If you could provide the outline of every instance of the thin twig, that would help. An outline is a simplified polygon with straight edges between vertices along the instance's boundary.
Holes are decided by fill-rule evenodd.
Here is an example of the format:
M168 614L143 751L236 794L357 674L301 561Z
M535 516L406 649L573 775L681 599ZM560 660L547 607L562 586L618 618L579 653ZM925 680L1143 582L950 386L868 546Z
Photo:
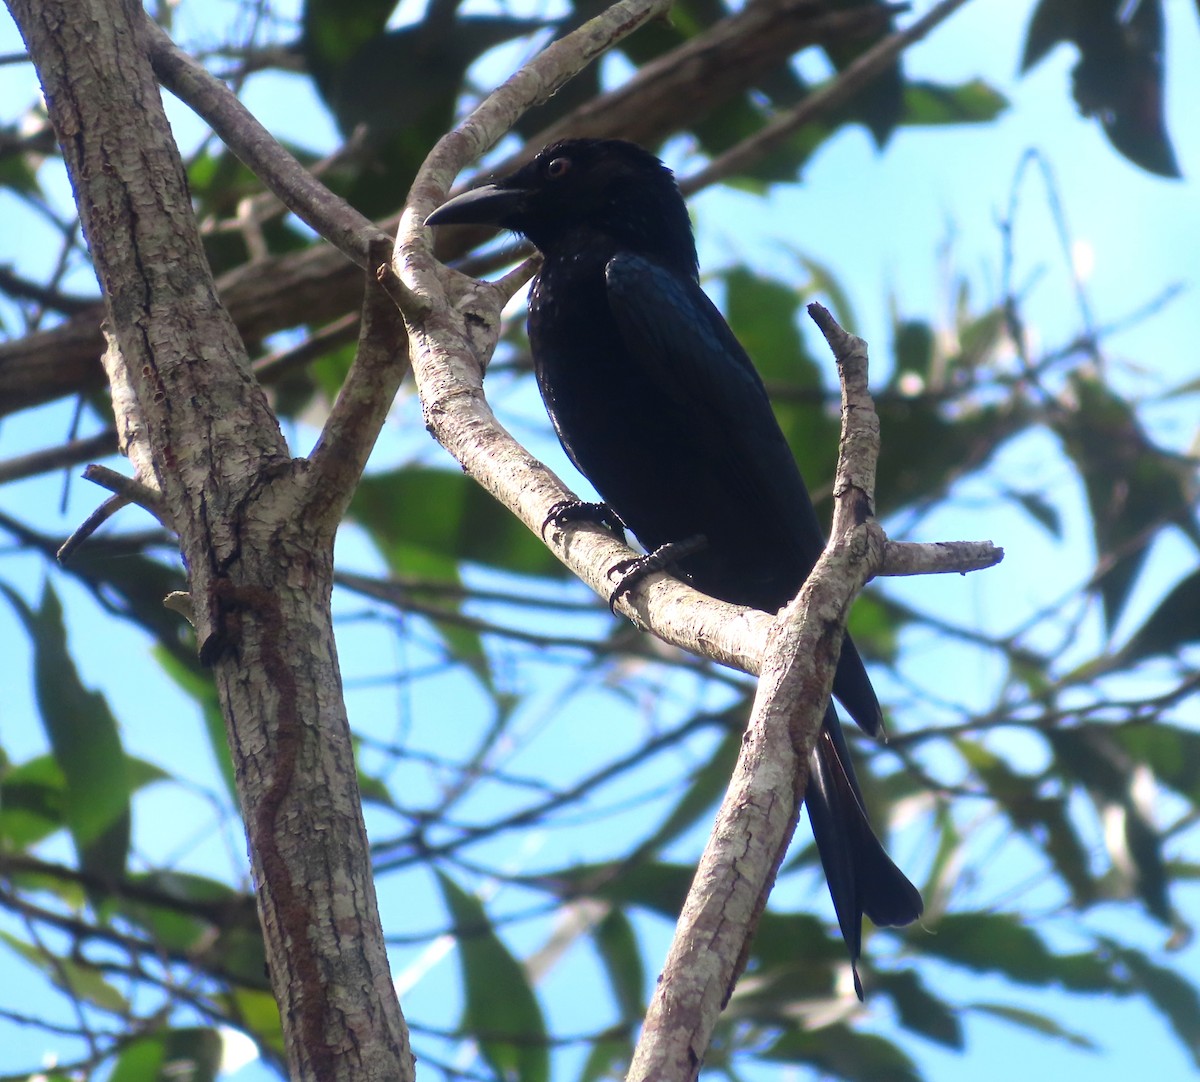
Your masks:
M368 263L368 250L371 239L380 235L380 228L323 185L274 139L231 90L173 42L166 32L146 15L142 25L154 70L162 84L199 114L227 145L280 199L293 212L352 261L365 268Z
M114 429L108 429L96 435L69 441L61 445L27 453L0 462L0 485L62 468L71 467L98 457L117 453L117 435Z
M797 130L850 97L888 68L902 52L962 6L968 0L944 0L908 27L887 37L857 58L826 86L807 97L793 109L765 125L761 130L724 152L699 171L681 182L681 188L687 195L715 182L740 173L778 147Z
M290 373L304 367L334 350L353 341L359 332L361 312L348 313L331 323L312 332L297 346L272 352L256 359L252 365L256 378L265 385L270 385Z
M92 464L84 472L84 478L113 492L113 496L103 502L64 542L58 550L56 556L60 564L67 563L75 551L109 519L121 509L132 504L139 506L151 513L160 523L165 525L163 501L159 493L135 480L101 465Z
M344 515L395 396L408 369L408 340L400 314L380 279L381 274L390 277L391 240L381 234L371 238L357 354L309 458L311 466L305 478L306 520L332 535Z

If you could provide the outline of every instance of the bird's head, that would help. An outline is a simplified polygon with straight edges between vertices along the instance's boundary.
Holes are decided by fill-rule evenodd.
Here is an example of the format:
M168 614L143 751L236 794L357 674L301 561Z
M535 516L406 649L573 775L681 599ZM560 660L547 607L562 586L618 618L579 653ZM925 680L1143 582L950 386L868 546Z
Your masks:
M531 162L512 174L449 200L429 216L427 224L467 224L492 225L521 233L545 254L553 255L556 247L579 234L603 235L620 248L652 256L694 276L696 264L695 247L686 206L670 170L657 157L633 143L617 140L569 139L546 146Z

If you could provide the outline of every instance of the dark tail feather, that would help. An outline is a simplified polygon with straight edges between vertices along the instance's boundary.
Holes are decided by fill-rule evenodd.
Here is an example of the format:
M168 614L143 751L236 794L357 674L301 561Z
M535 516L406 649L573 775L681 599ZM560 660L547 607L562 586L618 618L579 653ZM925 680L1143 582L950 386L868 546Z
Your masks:
M861 952L861 918L864 913L878 926L904 926L918 919L924 907L918 891L888 856L872 831L838 720L831 705L811 758L805 803L841 931L851 959L856 993L860 1000L864 997L856 965Z
M846 711L869 736L878 737L883 733L882 712L864 664L851 638L847 634L844 639L833 683L833 693Z

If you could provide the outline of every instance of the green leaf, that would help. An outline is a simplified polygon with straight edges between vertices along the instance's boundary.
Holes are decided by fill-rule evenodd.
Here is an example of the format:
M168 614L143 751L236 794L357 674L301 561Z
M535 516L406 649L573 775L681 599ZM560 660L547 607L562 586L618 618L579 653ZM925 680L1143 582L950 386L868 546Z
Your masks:
M357 352L357 342L352 342L327 352L311 365L309 371L313 382L323 393L330 404L334 402L344 383Z
M1106 724L1088 724L1047 732L1047 737L1055 751L1056 764L1070 777L1080 782L1088 791L1105 822L1120 824L1121 830L1106 829L1105 840L1109 849L1114 876L1138 894L1151 914L1168 925L1174 923L1174 913L1168 895L1167 874L1162 854L1161 839L1151 817L1153 812L1139 796L1133 764Z
M304 46L310 66L316 71L339 68L347 64L366 42L383 32L397 0L306 0L303 9Z
M1200 571L1194 571L1172 588L1142 625L1132 635L1121 653L1122 660L1136 662L1155 655L1175 657L1183 647L1200 641Z
M926 320L900 320L893 327L894 375L890 385L904 393L903 375L912 372L921 379L920 389L926 389L931 378L935 343L933 329Z
M1071 40L1077 32L1076 27L1080 19L1084 17L1083 7L1086 0L1040 0L1032 15L1021 63L1021 72L1026 72L1038 63L1059 43Z
M359 763L358 781L361 798L365 804L370 803L393 810L399 808L386 780L364 773Z
M1074 97L1082 115L1098 118L1112 146L1132 162L1153 174L1174 178L1182 176L1165 126L1163 55L1164 51L1162 0L1142 0L1133 7L1127 23L1089 28L1091 32L1079 39L1081 58L1074 71Z
M22 765L6 768L0 781L0 850L23 850L65 826L64 806L66 785L62 770L52 755L38 757Z
M1017 773L1010 768L1007 762L978 743L964 739L955 741L955 746L986 785L990 797L999 802L1014 824L1042 848L1070 889L1077 904L1085 907L1097 896L1097 887L1091 874L1088 853L1069 816L1066 799L1058 795L1042 796L1039 791L1039 781Z
M210 954L218 948L214 933L224 937L234 930L244 927L250 931L252 940L258 938L257 961L251 957L253 983L261 983L263 952L254 898L207 877L173 871L157 871L129 878L129 883L137 890L124 892L117 902L118 909L127 919L145 929L165 951L198 955L202 952Z
M770 393L776 417L803 474L812 488L833 477L840 423L827 410L821 363L810 354L799 327L800 312L807 290L754 274L743 267L722 272L726 290L725 312L731 328L755 363ZM832 375L832 360L827 364Z
M1028 408L1022 403L989 404L953 417L933 400L888 393L876 401L880 418L882 449L877 478L877 501L881 517L917 502L941 497L951 481L983 468L998 449L1010 436L1022 431L1028 419Z
M1106 940L1107 945L1113 950L1119 962L1128 969L1134 982L1148 997L1166 1019L1198 1068L1200 1068L1200 995L1195 987L1176 973L1153 963L1140 952L1127 949L1110 940Z
M1082 475L1091 513L1098 560L1097 585L1103 602L1106 624L1111 632L1119 619L1157 531L1174 522L1191 522L1194 481L1191 468L1157 448L1150 440L1131 406L1097 377L1076 371L1070 379L1076 409L1056 413L1054 423L1066 450Z
M821 387L820 371L807 350L797 322L803 295L795 286L758 275L741 266L722 271L720 277L726 289L725 314L731 328L755 363L764 380L771 382L776 380L800 387Z
M458 472L413 467L364 477L350 507L350 516L367 530L394 573L403 576L425 576L456 582L458 561L473 562L511 572L564 578L566 571L534 534L475 482Z
M35 155L32 147L25 153L8 152L0 156L0 188L7 188L25 196L40 197L41 194L37 179L37 158L41 155ZM0 136L7 145L24 138L17 123L0 126Z
M632 1039L628 1037L602 1037L594 1041L577 1082L599 1082L603 1079L619 1080L625 1076L627 1066L632 1059L633 1049Z
M761 1055L766 1060L806 1063L831 1076L851 1082L921 1082L921 1076L915 1065L899 1047L882 1037L857 1031L841 1023L810 1030L794 1027L773 1042Z
M508 572L562 578L568 573L534 534L483 489L461 473L415 467L365 477L360 483L348 514L366 529L396 577L458 584L461 562L473 562ZM452 656L472 670L487 689L492 690L490 662L478 632L444 620L436 625ZM458 608L448 601L451 614Z
M1098 1046L1089 1038L1074 1031L1068 1030L1055 1020L1036 1012L1003 1004L981 1003L968 1004L965 1009L997 1018L1040 1035L1067 1042L1075 1047L1090 1051L1099 1051Z
M1038 935L1014 916L1000 913L955 913L944 915L934 928L934 936L921 940L926 952L979 972L998 972L1020 983L1037 985L1050 984L1054 979L1054 957Z
M139 546L119 538L100 541L94 539L75 553L65 570L73 577L85 583L101 603L112 612L142 628L175 656L199 669L193 628L179 613L168 608L162 603L169 593L187 589L187 583L179 568L146 556Z
M123 1048L115 1063L109 1082L213 1082L218 1076L222 1053L222 1039L217 1030L198 1027L168 1030L139 1038Z
M306 66L344 135L354 137L361 152L342 161L333 180L336 192L369 217L380 216L394 208L396 192L406 190L427 150L452 123L468 69L481 56L497 46L545 28L545 20L516 18L505 13L460 16L457 2L432 4L422 21L387 29L394 2L383 0L308 0L304 10L304 31L301 43Z
M883 147L900 120L903 107L905 82L901 63L898 59L876 75L858 91L841 110L847 119L860 122L871 132L877 147ZM863 54L889 34L894 26L893 16L889 16L872 32L836 37L821 46L838 72L842 72ZM833 6L843 8L868 6L857 0L841 0Z
M935 1042L956 1050L964 1048L964 1037L957 1007L952 1007L943 1000L932 994L914 970L906 970L889 973L876 973L871 982L872 991L877 989L891 997L901 1025Z
M1148 766L1158 780L1174 789L1193 803L1200 803L1200 732L1172 725L1157 720L1153 722L1118 726L1111 729L1111 735L1133 762L1142 763Z
M238 798L235 775L224 719L215 685L209 672L189 660L185 661L172 652L158 645L153 652L166 674L173 679L177 686L194 700L200 708L213 759L224 782L226 791L236 806Z
M237 1020L237 1025L257 1042L269 1049L282 1060L286 1053L278 1004L270 991L239 987L231 994L214 997L226 1016Z
M840 938L831 935L826 922L809 913L781 913L767 909L762 915L750 945L750 964L726 1011L730 1019L751 1019L770 1026L797 1014L797 1008L806 1002L829 996L835 985L840 971L846 968L845 948Z
M42 976L73 998L82 1000L102 1010L124 1015L131 1009L128 1001L94 968L82 964L69 957L52 955L43 948L22 942L7 932L0 931L0 940L41 972Z
M85 688L68 651L61 604L47 581L38 611L32 611L20 596L5 585L0 586L22 620L33 641L36 697L45 732L66 783L63 793L64 817L74 843L81 869L102 880L119 878L123 873L130 843L130 778L115 719L102 695Z
M616 909L611 909L592 930L592 939L605 971L623 1019L631 1022L642 1017L645 1005L644 997L645 975L641 954L633 927L625 915Z
M539 884L554 889L563 899L584 896L610 901L618 905L636 905L661 915L672 921L678 917L695 873L695 867L650 861L638 861L576 866L538 877Z
M439 872L437 879L456 930L465 1003L464 1027L478 1039L483 1055L498 1076L523 1082L547 1082L549 1075L548 1039L543 1016L523 965L509 951L494 931L480 900L458 887L450 878Z
M1040 493L1032 491L1022 492L1007 488L1002 488L1004 495L1018 504L1055 539L1061 540L1063 536L1062 521L1057 508L1043 497Z
M701 151L709 157L716 157L762 126L769 117L762 103L744 95L716 103L707 114L694 120L691 125ZM795 172L790 166L780 170L773 160L756 162L753 168L755 176L762 179L787 181L794 178Z
M1164 121L1163 12L1161 0L1142 0L1133 6L1089 0L1041 0L1031 22L1022 63L1022 72L1037 64L1059 42L1071 42L1079 49L1079 60L1073 72L1073 93L1081 115L1099 119L1113 147L1134 163L1151 172L1174 178L1180 174Z
M808 271L810 278L803 292L803 298L809 298L815 295L822 294L828 299L830 308L838 321L849 333L857 333L857 322L848 291L829 266L800 252L794 252L798 262Z
M850 613L847 628L860 652L868 659L894 663L899 659L900 633L909 619L903 610L891 604L878 593L870 592L861 595L857 598Z
M901 123L911 126L919 126L987 122L993 120L1009 108L1009 99L981 80L975 79L959 85L941 85L926 81L910 81L904 87L904 108Z
M137 1039L122 1050L115 1063L109 1082L156 1082L163 1077L163 1069L166 1056L165 1043L162 1035Z
M990 359L1006 336L1007 316L1002 308L995 308L978 316L966 319L957 330L959 352L948 359L947 366L952 370L962 370L973 371Z
M1017 916L1000 913L956 913L944 915L933 928L934 934L908 932L908 936L919 935L921 951L977 972L993 972L1022 984L1041 986L1057 983L1077 991L1111 989L1115 981L1102 960L1091 954L1057 955L1048 949L1042 939Z

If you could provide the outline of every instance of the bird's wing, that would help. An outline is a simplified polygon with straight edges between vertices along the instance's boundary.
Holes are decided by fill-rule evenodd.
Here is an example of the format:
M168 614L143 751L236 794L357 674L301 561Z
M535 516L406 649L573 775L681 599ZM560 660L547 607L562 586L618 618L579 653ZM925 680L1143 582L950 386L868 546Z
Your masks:
M822 551L824 535L787 443L779 429L765 388L751 361L718 310L697 283L637 254L619 253L605 265L609 305L626 346L637 359L639 371L700 424L721 435L724 453L742 484L754 489L753 497L771 510L770 522L792 522L795 543L808 571Z
M620 253L609 260L605 270L609 305L626 346L637 359L639 373L701 425L720 434L719 445L728 476L763 512L762 521L787 525L799 569L806 576L824 549L824 533L789 447L777 423L768 396L754 365L714 304L695 281L634 253ZM865 731L876 736L881 728L880 708L853 641L846 637L835 681L834 692Z

